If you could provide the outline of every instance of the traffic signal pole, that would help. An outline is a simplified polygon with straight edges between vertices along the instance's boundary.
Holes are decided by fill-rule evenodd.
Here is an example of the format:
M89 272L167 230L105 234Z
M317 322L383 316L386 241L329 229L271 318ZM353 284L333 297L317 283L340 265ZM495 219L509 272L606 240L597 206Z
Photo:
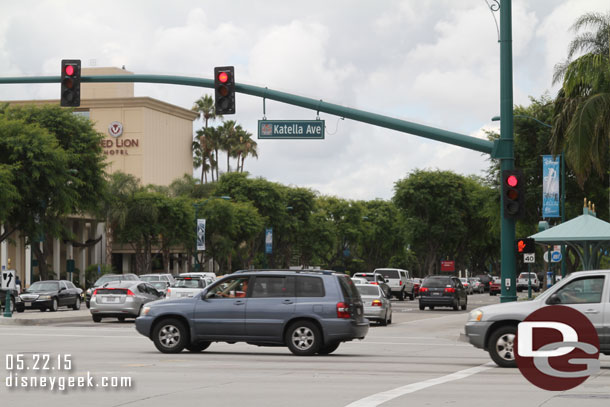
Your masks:
M500 91L501 104L500 109L501 116L500 135L501 154L496 157L500 159L500 168L501 172L514 169L513 108L512 54L512 45L511 0L502 0L500 8L500 80L501 84ZM515 219L504 216L504 194L501 194L501 296L501 302L517 301L516 280L516 264L513 246L515 239Z

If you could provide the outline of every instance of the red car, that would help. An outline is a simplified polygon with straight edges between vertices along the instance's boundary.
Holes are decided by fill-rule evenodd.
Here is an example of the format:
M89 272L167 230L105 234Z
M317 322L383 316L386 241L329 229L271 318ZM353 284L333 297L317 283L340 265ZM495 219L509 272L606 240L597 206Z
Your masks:
M493 278L490 282L489 287L489 291L490 295L494 295L494 296L500 293L501 293L501 281L500 277L493 277Z
M414 297L417 297L419 294L419 292L421 284L421 280L416 278L415 280L414 278Z

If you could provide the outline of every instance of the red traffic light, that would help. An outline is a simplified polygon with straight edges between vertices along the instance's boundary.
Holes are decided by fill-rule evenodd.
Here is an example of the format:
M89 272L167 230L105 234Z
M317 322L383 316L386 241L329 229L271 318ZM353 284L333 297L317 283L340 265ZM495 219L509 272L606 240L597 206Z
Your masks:
M65 70L65 74L69 76L70 76L74 75L75 71L75 69L73 65L66 65Z
M227 72L220 72L218 75L218 81L222 83L224 83L228 82L229 78L229 76Z
M506 181L509 186L514 188L515 187L518 185L518 178L514 175L510 175L509 177L508 175L507 181Z

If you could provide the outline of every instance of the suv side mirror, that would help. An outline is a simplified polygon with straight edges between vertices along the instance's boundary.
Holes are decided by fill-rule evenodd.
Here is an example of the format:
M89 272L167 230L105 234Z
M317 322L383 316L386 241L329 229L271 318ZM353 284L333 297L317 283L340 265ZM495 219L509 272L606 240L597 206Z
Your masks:
M561 299L558 294L554 293L556 294L552 294L547 302L548 304L552 305L556 304L560 304L562 303Z

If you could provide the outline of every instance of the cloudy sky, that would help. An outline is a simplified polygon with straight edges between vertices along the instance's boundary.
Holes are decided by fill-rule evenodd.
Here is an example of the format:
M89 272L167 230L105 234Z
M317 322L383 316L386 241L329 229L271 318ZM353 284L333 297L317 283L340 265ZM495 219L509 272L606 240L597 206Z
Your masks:
M203 0L89 1L17 1L0 0L0 76L59 75L60 59L81 59L84 66L124 66L136 74L166 74L192 76L212 79L214 66L235 65L237 82L291 93L482 138L482 129L499 127L489 119L499 113L499 44L493 16L484 0L337 0L331 1L243 0L207 1ZM489 164L487 157L477 152L321 113L327 127L326 140L258 140L259 160L247 159L245 167L251 174L284 184L308 187L325 194L351 199L392 198L394 183L416 168L450 170L464 174L482 174ZM553 66L565 58L568 43L574 36L568 29L576 17L591 11L608 12L608 0L513 0L514 103L528 105L528 96L557 93L551 82ZM136 96L149 96L190 109L194 100L213 90L169 85L135 84ZM0 85L0 100L58 98L59 84L37 85ZM237 114L231 117L256 136L257 122L264 114L261 98L237 94ZM315 112L267 100L266 113L268 120L316 119ZM202 127L202 122L195 122L194 129Z

